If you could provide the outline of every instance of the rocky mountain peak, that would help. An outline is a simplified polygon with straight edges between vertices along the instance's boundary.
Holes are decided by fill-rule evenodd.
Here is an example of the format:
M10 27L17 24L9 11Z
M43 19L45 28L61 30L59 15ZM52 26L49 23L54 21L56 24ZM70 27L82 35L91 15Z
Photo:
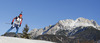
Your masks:
M62 20L61 20L57 23L65 27L66 26L74 27L85 26L90 26L97 27L98 25L96 22L96 21L83 18L84 17L80 17L75 20L70 19Z
M67 33L68 34L72 31L76 29L77 31L77 27L86 27L90 26L95 28L99 30L100 30L100 26L95 22L97 21L87 19L85 18L80 17L75 20L71 19L62 20L58 21L55 25L51 25L43 28L44 29L35 29L30 32L30 33L33 38L39 36L40 35L47 34L51 34L55 35L58 34L56 35L61 34L65 34L67 37Z

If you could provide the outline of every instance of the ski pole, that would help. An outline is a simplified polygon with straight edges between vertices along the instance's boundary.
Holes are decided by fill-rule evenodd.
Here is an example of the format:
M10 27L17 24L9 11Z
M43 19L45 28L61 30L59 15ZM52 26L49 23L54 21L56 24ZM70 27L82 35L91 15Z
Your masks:
M12 24L10 23L4 23L7 24Z

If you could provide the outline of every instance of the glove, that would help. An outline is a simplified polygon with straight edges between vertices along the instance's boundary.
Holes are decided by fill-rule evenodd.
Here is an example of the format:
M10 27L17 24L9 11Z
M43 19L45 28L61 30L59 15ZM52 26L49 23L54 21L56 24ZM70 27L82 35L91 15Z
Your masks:
M13 25L13 22L11 22L11 25Z
M18 26L21 27L21 24Z

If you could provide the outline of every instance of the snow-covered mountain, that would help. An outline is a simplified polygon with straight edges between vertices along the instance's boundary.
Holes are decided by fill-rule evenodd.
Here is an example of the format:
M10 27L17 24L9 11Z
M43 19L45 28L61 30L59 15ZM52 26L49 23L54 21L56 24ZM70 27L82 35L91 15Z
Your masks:
M100 30L98 30L95 28L91 26L85 27L80 26L80 27L75 28L73 31L69 32L68 36L66 36L67 31L65 30L61 30L57 32L59 33L55 33L58 35L54 35L48 34L40 35L37 37L33 39L44 40L46 40L59 43L98 43L96 42L100 41ZM59 34L60 34L60 35L59 36Z
M39 40L32 40L19 38L9 37L0 36L0 43L54 43L52 42Z
M69 34L71 31L73 31L75 28L82 26L83 27L91 26L99 30L100 26L96 23L96 21L93 20L86 19L81 17L76 19L76 20L73 20L73 19L60 20L60 21L58 21L55 25L51 25L44 28L44 29L34 29L28 33L32 35L30 37L34 38L35 37L39 36L39 35L43 35L43 34L53 34L53 35L59 35L59 33L63 34L63 32L62 31L65 31L66 33L64 33L64 34L66 34L66 35ZM62 33L61 32L62 32Z
M70 19L64 20L60 20L58 23L58 24L63 26L66 27L66 26L73 27L86 26L91 26L95 27L95 28L99 26L96 22L96 21L93 20L89 20L81 17L75 20Z

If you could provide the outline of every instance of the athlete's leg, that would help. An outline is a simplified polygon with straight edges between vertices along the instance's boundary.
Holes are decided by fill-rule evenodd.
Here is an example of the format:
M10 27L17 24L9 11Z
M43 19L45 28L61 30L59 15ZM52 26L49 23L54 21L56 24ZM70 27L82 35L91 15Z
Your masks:
M18 24L16 27L16 34L17 34L19 29Z
M14 27L12 25L11 27L6 33L10 32Z

